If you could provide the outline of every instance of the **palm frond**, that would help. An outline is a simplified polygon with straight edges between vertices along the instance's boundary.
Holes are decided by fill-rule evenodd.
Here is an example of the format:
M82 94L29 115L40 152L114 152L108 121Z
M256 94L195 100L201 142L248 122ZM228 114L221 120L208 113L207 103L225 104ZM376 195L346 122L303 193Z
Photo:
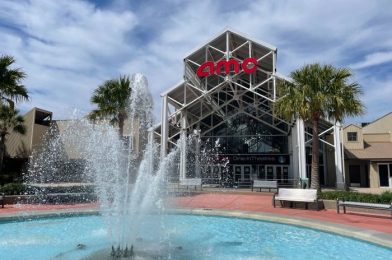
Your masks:
M24 119L23 117L19 115L19 111L18 110L6 105L2 104L0 106L0 134L5 135L12 131L22 134L25 134L26 130L24 124Z
M277 114L288 119L295 117L299 117L305 120L310 120L314 117L333 119L341 122L345 116L353 116L362 114L364 110L364 106L360 100L361 90L359 85L355 82L351 82L352 74L349 68L336 68L331 65L321 65L317 63L307 65L291 73L292 82L282 82L278 85L279 95L284 96L275 103L274 108Z
M26 133L26 127L24 125L20 124L21 125L16 125L13 129L13 131L23 135Z
M15 102L24 101L29 99L28 91L25 86L21 84L21 81L27 76L20 68L12 69L10 67L16 60L11 56L1 56L0 59L0 98L4 100Z
M127 108L131 92L131 85L129 76L123 75L125 76L121 76L117 79L111 79L106 81L96 89L94 91L90 101L98 107L89 113L88 117L92 120L103 119L108 119L111 123L116 124L119 119L119 115L124 113Z

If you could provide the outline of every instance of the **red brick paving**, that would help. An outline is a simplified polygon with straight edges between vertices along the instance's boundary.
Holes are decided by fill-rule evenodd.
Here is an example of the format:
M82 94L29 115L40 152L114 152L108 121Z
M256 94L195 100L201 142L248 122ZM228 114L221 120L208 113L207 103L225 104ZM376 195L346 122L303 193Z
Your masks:
M320 210L320 211L291 208L273 208L272 203L272 195L264 193L252 193L248 194L228 193L204 193L191 196L174 198L170 204L172 207L191 208L205 208L231 210L239 210L246 211L263 212L313 219L332 222L374 230L392 234L392 221L389 214L382 215L370 214L372 215L354 213L344 214L337 214L335 210ZM0 215L28 211L54 210L75 209L98 208L98 203L90 203L86 204L60 205L30 205L26 204L12 205L7 205L4 209L0 208Z
M337 214L335 210L330 209L318 211L292 208L281 208L278 206L273 209L272 202L272 195L268 194L255 194L257 193L247 195L243 194L206 193L187 197L180 197L175 200L174 206L186 208L206 208L230 210L238 210L247 211L264 212L313 219L349 225L363 228L370 229L392 234L392 220L389 214L381 215L371 214L371 215L359 213Z

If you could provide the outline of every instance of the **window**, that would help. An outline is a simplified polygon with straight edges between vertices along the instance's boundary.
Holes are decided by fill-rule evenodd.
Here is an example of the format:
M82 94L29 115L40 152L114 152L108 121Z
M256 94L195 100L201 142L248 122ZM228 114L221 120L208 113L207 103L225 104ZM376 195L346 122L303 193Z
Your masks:
M357 141L357 132L349 132L348 131L347 136L348 141Z
M379 177L380 183L380 187L387 187L391 186L389 184L390 173L388 168L388 164L380 164L378 165Z

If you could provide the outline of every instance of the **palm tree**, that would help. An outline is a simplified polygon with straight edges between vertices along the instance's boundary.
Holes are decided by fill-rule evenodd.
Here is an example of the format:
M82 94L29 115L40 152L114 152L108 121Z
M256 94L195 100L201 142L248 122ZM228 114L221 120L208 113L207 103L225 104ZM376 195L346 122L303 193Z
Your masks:
M275 103L274 107L277 114L287 119L300 118L311 123L312 127L312 155L311 178L311 188L320 189L319 176L319 121L322 119L340 122L347 116L355 116L364 113L364 107L359 97L362 92L359 85L355 82L351 81L352 75L351 71L347 68L336 68L330 65L314 64L306 65L290 74L292 81L283 81L278 86L279 93L282 97Z
M95 90L91 98L91 102L99 107L93 110L89 115L90 120L105 119L109 119L112 124L118 124L119 128L119 134L122 139L123 135L124 127L124 122L127 117L127 108L131 92L130 81L129 76L124 75L116 79L107 80Z
M5 146L6 136L11 133L9 132L14 132L22 134L25 134L24 118L23 117L19 115L19 111L7 105L1 103L0 108L0 172L1 170L3 165L3 161L5 152Z
M0 57L0 102L6 101L12 109L14 106L14 102L28 100L29 98L28 92L24 85L20 84L21 80L25 78L26 74L19 69L11 69L10 67L16 60L11 56L4 55Z

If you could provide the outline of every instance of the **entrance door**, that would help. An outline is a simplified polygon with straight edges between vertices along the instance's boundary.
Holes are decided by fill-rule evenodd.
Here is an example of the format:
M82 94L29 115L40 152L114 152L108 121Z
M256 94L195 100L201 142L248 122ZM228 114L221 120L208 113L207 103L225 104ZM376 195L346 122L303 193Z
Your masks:
M278 181L278 183L281 183L282 181L282 166L276 166L275 168L276 174L276 178Z
M251 171L252 168L251 165L234 165L234 174L235 182L248 182L250 181Z
M250 165L244 165L243 168L243 177L242 175L243 179L241 180L245 181L249 181L251 178L251 172L252 166Z
M288 167L286 166L275 166L276 176L277 181L278 179L278 183L288 183Z
M282 178L281 182L284 183L288 184L286 183L290 182L288 180L289 176L288 175L289 171L288 170L288 166L280 166L282 169Z
M264 166L259 166L262 167L264 168L259 168L259 170L262 174L260 175L262 179L271 180L278 180L279 183L288 183L288 166L276 165L267 165L266 164L265 169Z
M274 166L270 165L266 166L266 179L268 180L272 180L276 179L275 175L275 171Z
M380 187L389 187L390 185L390 170L388 166L388 164L380 164L378 165L379 175L380 183Z

